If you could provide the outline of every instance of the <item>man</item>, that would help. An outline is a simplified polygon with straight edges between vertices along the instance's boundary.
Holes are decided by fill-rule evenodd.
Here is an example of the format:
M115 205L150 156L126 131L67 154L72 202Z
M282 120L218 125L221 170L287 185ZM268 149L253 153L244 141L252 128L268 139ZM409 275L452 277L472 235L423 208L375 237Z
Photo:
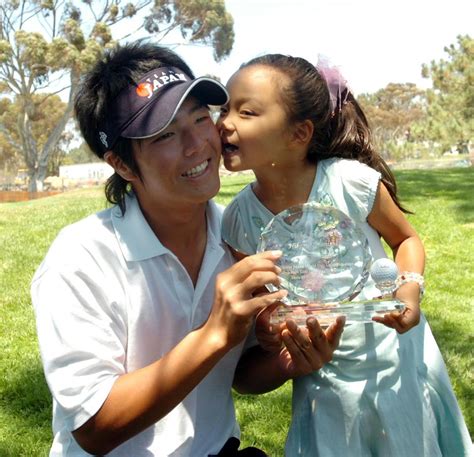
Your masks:
M268 251L236 263L220 239L220 209L210 200L219 191L220 140L207 106L225 104L228 96L222 85L208 78L195 79L187 65L170 50L151 44L135 43L112 50L87 74L75 102L75 111L83 136L94 153L106 160L116 171L106 185L106 197L114 206L62 230L36 273L31 288L45 375L54 400L52 456L81 456L91 454L134 457L147 456L179 456L238 455L230 450L239 434L231 394L232 384L242 391L265 391L279 386L289 378L312 371L330 359L342 330L338 325L324 334L316 322L306 331L295 329L286 333L287 349L270 357L254 347L238 362L253 340L247 337L257 313L286 295L284 291L254 295L254 291L269 283L278 284L278 267L273 263L281 253ZM245 455L263 455L256 449Z

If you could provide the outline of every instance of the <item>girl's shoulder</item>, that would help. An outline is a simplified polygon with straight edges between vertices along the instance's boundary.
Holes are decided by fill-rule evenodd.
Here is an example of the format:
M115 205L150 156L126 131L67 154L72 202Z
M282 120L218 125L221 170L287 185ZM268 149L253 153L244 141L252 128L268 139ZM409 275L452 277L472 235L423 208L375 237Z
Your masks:
M381 176L379 172L365 164L356 160L336 158L331 158L318 163L322 177L321 180L324 188L328 188L329 193L341 201L343 205L347 205L351 211L355 211L360 214L361 218L365 219L372 209Z
M318 162L318 164L326 174L335 176L352 181L362 179L371 178L375 178L379 179L380 173L366 164L354 159L336 158L330 158Z
M227 219L235 217L239 214L239 207L247 203L251 197L252 190L251 189L251 184L248 184L236 194L227 206L225 206L223 214L223 218L227 218Z
M221 235L223 240L230 246L237 251L249 255L254 254L256 249L261 228L265 224L258 215L259 208L256 204L251 185L249 184L241 190L225 208L222 219Z

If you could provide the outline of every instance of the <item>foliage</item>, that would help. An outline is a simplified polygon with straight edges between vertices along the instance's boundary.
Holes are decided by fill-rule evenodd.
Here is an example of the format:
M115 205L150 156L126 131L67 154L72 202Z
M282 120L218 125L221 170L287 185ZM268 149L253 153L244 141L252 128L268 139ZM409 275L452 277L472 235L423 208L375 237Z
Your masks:
M231 52L234 37L232 17L226 12L224 0L139 0L133 3L126 0L69 2L58 2L51 0L4 0L0 5L0 93L14 94L22 105L17 117L17 134L29 173L31 191L41 188L47 170L49 157L55 149L72 112L72 105L80 75L98 59L106 49L114 45L113 34L119 24L136 17L147 7L151 7L150 13L144 17L144 27L158 42L177 27L188 41L204 43L213 46L215 59L221 59ZM69 88L69 98L61 116L49 131L42 148L33 133L35 120L35 103L32 97L39 91L57 93ZM61 87L64 76L68 76L69 87Z
M404 158L409 150L407 143L413 143L412 125L424 117L426 103L424 92L411 83L401 84L391 83L373 94L362 94L358 99L368 118L371 126L376 146L385 159L398 160Z
M440 144L443 150L450 150L453 145L457 146L458 152L468 152L471 143L474 136L474 39L466 35L457 37L457 43L444 48L448 57L437 62L433 61L429 64L423 65L422 72L423 76L432 79L433 89L428 92L428 115L426 124L419 131L432 141Z
M422 76L432 79L433 88L425 91L418 88L413 84L391 84L373 94L363 94L358 98L371 124L375 143L378 149L386 159L395 160L418 158L426 155L435 156L454 149L461 154L470 152L474 135L474 40L468 36L459 36L456 43L445 48L448 58L422 66Z
M30 202L0 204L0 308L2 315L0 322L0 454L6 457L27 456L46 456L51 442L51 402L42 372L36 340L34 318L29 295L29 284L34 271L41 261L52 241L62 227L106 206L102 189L96 188L71 192ZM472 252L474 241L474 167L461 169L423 170L396 172L402 200L415 213L410 220L422 237L428 256L426 272L427 289L423 303L423 308L444 356L455 391L470 431L474 431L474 414L472 410L473 360L472 361L474 274L467 253ZM283 456L283 448L291 410L291 384L287 383L276 391L260 396L235 396L238 417L241 425L244 446L259 445L274 457ZM252 175L233 175L224 179L217 201L226 204L247 183L252 179Z
M150 33L163 32L159 24L167 23L167 29L163 31L168 34L168 30L178 27L183 37L189 41L200 41L213 47L214 57L217 61L229 55L234 41L233 20L231 15L226 11L225 2L221 0L156 0L152 12L145 20L145 28Z
M85 142L82 142L79 146L72 149L66 154L62 161L62 165L69 165L86 163L95 162L101 162L101 160L93 153Z
M22 140L17 125L18 119L24 109L24 104L21 97L16 96L12 99L5 97L0 100L0 147L3 153L0 157L0 166L2 166L11 172L15 172L17 168L22 168L34 161L34 157L20 153L22 146ZM37 94L33 94L31 98L30 115L32 122L31 127L32 139L35 143L38 149L43 149L48 139L48 134L52 130L63 114L66 104L62 101L58 95ZM64 131L60 136L58 146L52 154L55 159L64 148L58 147L63 143L67 142L71 135Z

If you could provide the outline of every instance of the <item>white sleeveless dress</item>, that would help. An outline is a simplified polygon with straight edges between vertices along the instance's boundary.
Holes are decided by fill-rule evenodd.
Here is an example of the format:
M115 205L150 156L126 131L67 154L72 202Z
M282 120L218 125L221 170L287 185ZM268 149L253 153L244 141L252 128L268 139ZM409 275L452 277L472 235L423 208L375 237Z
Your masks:
M292 420L286 443L286 456L355 457L375 456L386 457L458 457L474 455L470 437L451 385L440 351L423 314L419 325L402 335L391 329L376 323L346 325L340 345L334 354L333 360L318 371L293 381ZM367 217L372 208L380 178L380 173L357 161L341 159L329 159L318 162L316 177L309 198L324 205L337 207L356 221L367 236L371 254L374 259L386 257L380 238L367 222ZM222 236L231 247L246 254L255 253L261 231L274 215L258 200L249 184L237 195L224 212ZM370 278L358 297L371 298L379 294Z

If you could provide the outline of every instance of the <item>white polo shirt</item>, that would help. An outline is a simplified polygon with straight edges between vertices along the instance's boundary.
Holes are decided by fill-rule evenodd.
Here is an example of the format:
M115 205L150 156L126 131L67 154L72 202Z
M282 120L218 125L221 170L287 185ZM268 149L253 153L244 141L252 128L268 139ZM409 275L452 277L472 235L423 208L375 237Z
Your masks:
M208 231L206 251L195 289L188 274L175 255L160 243L146 221L135 198L127 197L124 218L118 207L105 210L63 229L53 243L46 257L36 272L32 284L32 297L35 310L40 348L47 381L53 397L53 426L54 438L50 456L88 456L77 444L71 434L97 412L107 397L115 380L121 375L143 367L159 359L168 352L186 335L207 320L213 301L216 274L233 265L233 257L221 241L220 230L222 209L210 201L207 211ZM201 457L218 451L230 436L239 436L231 393L234 371L243 348L241 344L227 354L192 392L163 419L117 448L108 455L128 457L153 456L184 456Z

